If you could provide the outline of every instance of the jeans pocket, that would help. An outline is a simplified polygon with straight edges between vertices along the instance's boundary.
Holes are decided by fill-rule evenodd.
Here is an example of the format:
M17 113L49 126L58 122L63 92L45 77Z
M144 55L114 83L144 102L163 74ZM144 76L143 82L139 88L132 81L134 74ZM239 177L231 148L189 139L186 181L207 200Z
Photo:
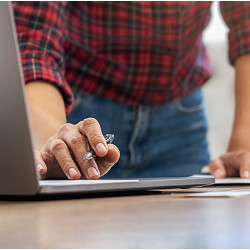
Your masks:
M198 88L191 93L184 97L176 101L176 106L179 111L185 113L190 113L199 111L203 109L204 108L203 101L203 97L202 92L200 88Z

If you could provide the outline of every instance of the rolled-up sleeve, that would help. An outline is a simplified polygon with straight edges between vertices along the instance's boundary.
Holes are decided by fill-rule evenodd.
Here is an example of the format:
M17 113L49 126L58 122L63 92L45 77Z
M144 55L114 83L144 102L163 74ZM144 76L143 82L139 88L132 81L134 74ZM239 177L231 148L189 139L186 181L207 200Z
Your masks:
M25 2L12 2L15 17L17 34L18 38L23 69L24 78L26 83L37 80L43 80L51 83L57 86L62 94L65 102L66 113L68 113L71 107L73 100L72 91L65 78L64 52L63 45L65 40L64 15L64 9L66 4L63 2L44 1L38 2L36 1L32 2L29 1Z
M250 2L236 1L238 2L220 2L220 7L222 15L224 19L230 30L228 35L229 41L229 59L231 64L233 65L238 57L245 55L250 53Z

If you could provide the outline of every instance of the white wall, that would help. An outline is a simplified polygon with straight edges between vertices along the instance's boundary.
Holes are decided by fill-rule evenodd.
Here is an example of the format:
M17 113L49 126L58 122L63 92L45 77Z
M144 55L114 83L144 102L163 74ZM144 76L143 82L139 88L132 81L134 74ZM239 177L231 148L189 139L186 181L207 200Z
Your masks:
M208 50L212 67L212 78L207 82L203 88L205 103L209 126L209 131L208 136L210 144L210 149L212 158L218 157L226 151L231 132L234 108L234 69L229 65L228 58L228 47L227 34L228 30L220 14L219 7L219 2L214 2L212 8L212 18L209 25L202 36Z

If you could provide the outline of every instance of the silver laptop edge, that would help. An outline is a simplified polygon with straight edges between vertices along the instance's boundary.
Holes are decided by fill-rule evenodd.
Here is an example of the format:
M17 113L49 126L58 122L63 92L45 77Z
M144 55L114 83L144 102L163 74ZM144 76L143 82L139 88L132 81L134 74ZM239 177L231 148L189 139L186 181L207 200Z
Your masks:
M19 50L15 30L15 23L13 15L12 7L10 2L0 2L0 77L0 84L1 88L0 95L0 118L1 116L0 129L1 133L0 148L1 155L0 160L0 194L10 195L13 194L24 194L31 195L37 193L39 189L38 177L35 168L33 150L33 146L25 96L24 82L22 73L21 62L19 56Z
M179 177L173 178L175 177L167 178L149 178L127 179L107 180L103 179L99 181L93 185L90 180L86 182L84 181L79 181L79 185L72 183L77 181L67 181L71 182L70 189L68 185L60 184L60 180L56 185L50 185L49 181L42 183L41 193L51 194L57 193L55 194L70 193L78 193L82 191L86 193L114 191L145 190L161 189L170 188L187 188L197 186L205 186L210 185L214 183L214 178L210 176L210 177L205 176L203 177ZM80 184L81 182L85 182L84 184Z
M79 180L75 181L63 180L48 181L50 180L39 181L39 177L35 167L35 164L31 131L26 100L25 86L23 78L18 44L15 31L15 24L12 7L10 2L0 2L0 77L1 75L0 85L1 89L0 94L0 115L1 119L0 126L1 135L0 146L1 157L0 158L0 195L33 195L39 193L54 193L58 194L67 193L83 193L109 191L116 191L129 190L165 188L197 186L210 185L214 183L214 177L204 177L196 178L192 177L174 178L127 179L113 180L99 180L95 181L87 180Z

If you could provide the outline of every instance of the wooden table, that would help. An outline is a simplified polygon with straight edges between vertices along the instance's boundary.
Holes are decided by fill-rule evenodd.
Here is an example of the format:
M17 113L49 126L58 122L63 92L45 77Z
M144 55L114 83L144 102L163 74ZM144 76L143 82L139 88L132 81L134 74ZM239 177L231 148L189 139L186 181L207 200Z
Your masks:
M194 188L189 190L171 190L161 193L153 193L129 196L101 197L78 197L74 199L67 199L36 201L0 201L0 248L250 248L250 195L236 198L188 198L179 194L183 192L199 192L205 189ZM211 187L204 190L229 190L236 187Z

